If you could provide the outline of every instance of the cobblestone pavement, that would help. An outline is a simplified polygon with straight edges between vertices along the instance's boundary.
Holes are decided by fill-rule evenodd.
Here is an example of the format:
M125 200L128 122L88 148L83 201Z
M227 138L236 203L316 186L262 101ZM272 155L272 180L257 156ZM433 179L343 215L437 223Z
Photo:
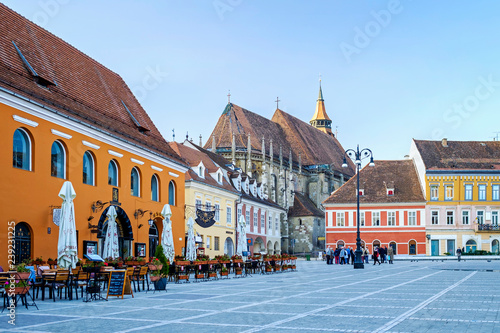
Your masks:
M255 275L242 278L196 283L178 284L168 283L166 292L140 292L122 299L85 303L81 300L37 300L38 310L32 306L27 310L19 306L16 310L16 326L8 324L7 310L0 316L0 331L19 332L132 332L136 331L159 332L413 332L500 332L500 261L435 262L425 261L377 265L367 264L363 270L355 270L349 265L328 265L320 261L298 261L297 265L298 272L288 272L269 275Z

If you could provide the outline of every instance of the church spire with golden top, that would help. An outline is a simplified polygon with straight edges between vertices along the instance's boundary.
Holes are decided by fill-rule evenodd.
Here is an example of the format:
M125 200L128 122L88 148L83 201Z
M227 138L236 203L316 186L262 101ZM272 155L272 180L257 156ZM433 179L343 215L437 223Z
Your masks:
M332 133L331 126L332 121L328 116L326 112L322 91L321 84L321 77L320 79L319 94L318 96L315 113L313 117L310 121L311 126L316 128L321 131L333 136L334 134Z

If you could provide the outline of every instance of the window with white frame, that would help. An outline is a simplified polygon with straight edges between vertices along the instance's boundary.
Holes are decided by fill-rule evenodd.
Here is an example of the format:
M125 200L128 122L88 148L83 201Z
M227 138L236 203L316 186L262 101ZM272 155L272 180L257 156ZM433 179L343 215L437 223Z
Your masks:
M446 185L445 188L445 200L453 200L454 191L453 190L453 185Z
M408 225L414 226L415 224L416 226L416 212L414 211L409 211L408 214Z
M432 225L436 225L439 224L439 211L431 211L431 223Z
M470 223L470 212L467 210L463 210L462 213L462 224L465 225L469 225Z
M264 232L265 232L265 214L263 213L261 213L260 221L261 223L261 231Z
M396 212L392 211L390 211L386 214L388 214L388 223L387 221L388 226L395 226L396 224Z
M210 249L211 243L211 236L207 236L206 239L206 248L209 249Z
M254 209L253 218L253 224L254 228L257 228L258 224L258 215L256 211L256 209Z
M478 187L478 200L483 201L487 200L486 199L486 185L484 184L479 184Z
M276 215L275 220L275 230L278 231L279 231L279 219Z
M201 209L202 207L202 203L200 199L195 199L195 203L196 209Z
M271 233L272 229L272 218L270 213L268 216L268 232Z
M227 206L226 209L226 221L227 225L231 225L232 223L232 211L231 206Z
M217 202L214 206L215 210L215 215L214 217L215 221L219 222L220 220L220 206Z
M439 189L438 185L431 185L430 188L430 192L431 200L433 201L437 201L439 197Z
M498 225L498 218L499 212L497 211L492 211L491 214L491 221L492 225Z
M210 211L212 207L211 204L211 202L210 201L206 201L205 206L206 211Z
M360 212L360 226L365 226L365 212L363 211L364 212Z
M492 200L495 201L500 201L500 185L496 184L495 184L493 185L492 186Z
M249 226L251 221L250 218L250 210L247 210L245 215L246 221L247 226Z
M477 213L477 223L479 224L483 224L484 222L484 211L480 210L478 210Z
M464 200L469 201L473 200L473 185L471 184L466 184L465 187L464 196Z
M373 212L372 215L372 226L380 226L380 212Z
M242 214L242 209L243 208L239 207L237 209L237 221L239 221L239 219Z
M453 225L454 223L454 211L446 211L446 217L447 225Z
M345 213L343 212L337 212L336 215L336 226L344 226L345 224Z
M22 169L27 170L31 170L32 150L31 139L27 131L21 128L15 130L13 138L13 167Z

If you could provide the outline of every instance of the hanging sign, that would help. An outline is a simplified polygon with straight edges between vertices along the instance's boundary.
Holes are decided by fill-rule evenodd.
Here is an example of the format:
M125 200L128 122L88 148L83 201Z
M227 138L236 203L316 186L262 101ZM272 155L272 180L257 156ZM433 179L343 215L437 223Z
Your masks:
M204 228L207 228L212 226L216 221L214 220L215 212L216 211L203 211L200 209L196 209L196 214L197 218L195 220L197 224Z

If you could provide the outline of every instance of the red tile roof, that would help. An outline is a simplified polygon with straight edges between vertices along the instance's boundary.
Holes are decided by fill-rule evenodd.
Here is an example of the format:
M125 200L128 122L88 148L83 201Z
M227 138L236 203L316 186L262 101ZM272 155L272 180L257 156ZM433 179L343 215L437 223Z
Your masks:
M364 189L364 195L360 197L360 203L425 203L425 200L413 160L403 160L381 161L375 160L375 166L371 167L367 165L360 172L360 188ZM352 204L356 203L357 176L354 176L347 182L332 194L323 204L332 204L347 203ZM394 189L394 193L391 197L387 193L387 188L391 188L391 185Z
M325 214L324 212L315 206L311 199L307 196L299 192L295 192L293 208L292 206L289 210L289 217L311 216L315 216L324 218Z
M221 148L232 149L232 135L235 134L236 150L247 149L248 137L250 133L252 151L262 152L262 138L265 137L266 152L269 153L270 138L273 140L273 153L278 159L280 145L282 148L284 160L288 160L289 153L291 149L294 163L298 163L298 156L301 155L301 161L304 166L310 165L333 164L333 169L350 176L354 175L354 164L348 159L349 168L342 168L344 150L336 138L321 131L281 110L277 109L271 120L265 118L230 102L219 119L209 139L205 145L208 150L212 145L212 140L215 135L216 147Z
M458 170L462 169L469 170L479 170L483 169L490 170L496 170L500 169L500 141L448 141L443 145L442 141L413 140L423 160L426 169L431 170Z
M64 41L18 14L0 3L0 88L27 98L63 115L68 116L81 123L96 128L112 135L160 154L169 159L185 164L169 146L121 77ZM27 68L16 48L16 46L37 75ZM39 83L35 82L38 77ZM47 87L42 86L47 83Z

